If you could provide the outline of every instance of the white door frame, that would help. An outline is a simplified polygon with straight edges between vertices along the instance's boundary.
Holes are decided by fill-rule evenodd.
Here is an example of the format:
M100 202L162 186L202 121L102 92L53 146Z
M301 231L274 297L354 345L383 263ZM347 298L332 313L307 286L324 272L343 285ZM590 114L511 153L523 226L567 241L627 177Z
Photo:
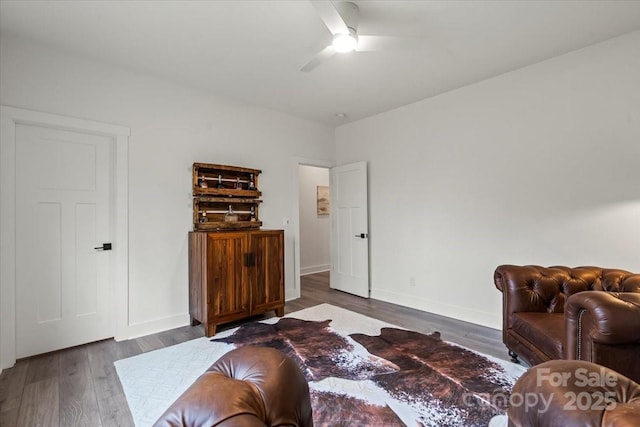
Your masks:
M293 294L288 295L286 296L287 300L291 299L300 298L301 294L300 283L300 221L299 190L299 166L310 166L321 167L330 169L333 165L332 163L324 160L317 160L297 157L293 159L293 178L292 182L294 183L293 190L293 212L292 217L294 220L293 232L294 232L293 240L294 246L294 285Z
M112 214L112 225L114 245L113 262L111 266L113 280L111 316L112 320L111 330L116 340L126 339L128 323L128 149L130 128L80 119L0 105L0 284L0 370L14 366L16 359L16 321L15 280L16 269L15 260L16 237L15 233L16 161L16 125L21 124L94 134L114 138Z

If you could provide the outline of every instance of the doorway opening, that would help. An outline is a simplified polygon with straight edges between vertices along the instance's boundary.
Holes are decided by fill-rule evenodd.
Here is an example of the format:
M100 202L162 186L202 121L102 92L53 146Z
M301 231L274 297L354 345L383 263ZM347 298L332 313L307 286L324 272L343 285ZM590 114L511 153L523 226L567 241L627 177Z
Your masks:
M299 275L303 276L316 273L326 272L330 271L330 228L329 199L330 171L328 167L299 164L298 169L298 199L300 264Z

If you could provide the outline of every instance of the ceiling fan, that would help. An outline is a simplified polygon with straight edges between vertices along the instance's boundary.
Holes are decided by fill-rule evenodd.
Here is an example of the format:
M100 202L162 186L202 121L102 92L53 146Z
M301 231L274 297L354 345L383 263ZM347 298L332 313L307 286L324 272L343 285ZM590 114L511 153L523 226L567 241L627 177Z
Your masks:
M312 70L338 53L345 53L354 51L359 52L376 50L384 44L397 39L392 37L358 34L357 30L359 14L359 8L355 3L349 2L340 2L335 4L331 1L325 0L309 0L316 10L319 16L329 30L333 37L331 44L330 44L318 53L306 64L302 67L301 71L308 72Z

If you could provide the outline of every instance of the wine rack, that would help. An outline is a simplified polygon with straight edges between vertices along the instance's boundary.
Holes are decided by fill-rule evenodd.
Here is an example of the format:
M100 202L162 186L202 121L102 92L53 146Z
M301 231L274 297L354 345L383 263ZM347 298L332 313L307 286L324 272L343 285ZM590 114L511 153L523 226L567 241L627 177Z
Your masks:
M200 163L194 163L192 178L193 206L193 231L241 230L246 229L258 229L263 225L259 218L259 209L261 193L258 188L258 177L261 172L260 170L234 166Z

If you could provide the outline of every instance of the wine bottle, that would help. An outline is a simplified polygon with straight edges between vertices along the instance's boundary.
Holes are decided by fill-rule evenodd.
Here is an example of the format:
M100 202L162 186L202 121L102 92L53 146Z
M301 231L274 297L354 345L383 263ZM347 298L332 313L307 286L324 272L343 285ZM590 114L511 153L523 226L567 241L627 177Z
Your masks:
M255 190L254 175L252 172L250 175L250 179L248 185L248 190Z
M250 211L250 220L251 222L255 222L256 220L255 211L255 207L253 206L251 206Z
M234 188L237 189L241 189L241 185L239 177L237 177L236 180Z
M203 174L200 178L199 183L200 188L207 188L208 186L207 182L204 175Z
M227 222L237 222L238 220L238 215L234 212L233 211L232 205L229 205L227 213L225 214L224 221Z
M217 186L219 188L223 188L222 179L221 175L219 173L218 177L218 181Z

